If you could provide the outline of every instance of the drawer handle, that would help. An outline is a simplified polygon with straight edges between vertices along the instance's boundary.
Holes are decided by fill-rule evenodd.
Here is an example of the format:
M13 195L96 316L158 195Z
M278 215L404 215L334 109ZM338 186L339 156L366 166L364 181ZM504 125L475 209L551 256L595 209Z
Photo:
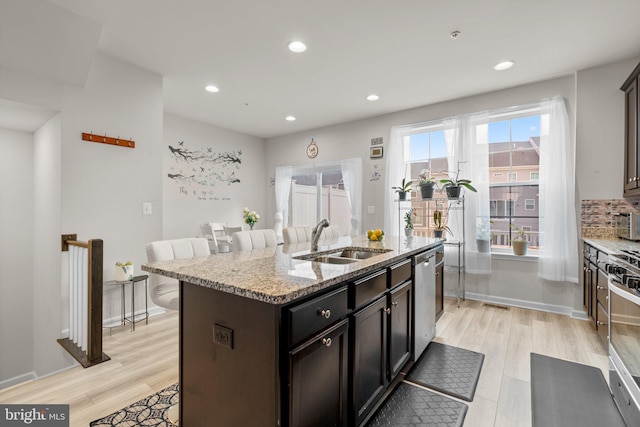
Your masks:
M607 324L607 323L599 321L595 322L598 324L596 325L602 326L606 326Z
M599 290L606 290L607 288L601 286L597 286L595 287Z
M397 302L392 302L392 304L391 302L392 306L398 306L399 303Z
M332 342L331 338L323 338L322 340L322 344L327 347L330 347L332 343Z
M439 276L440 274L439 270L438 272L435 273L436 276Z
M384 312L387 314L390 314L391 313L391 309L390 308L386 308L385 310L384 308Z
M331 316L331 311L328 309L324 310L319 310L318 313L321 316L327 319L329 319Z

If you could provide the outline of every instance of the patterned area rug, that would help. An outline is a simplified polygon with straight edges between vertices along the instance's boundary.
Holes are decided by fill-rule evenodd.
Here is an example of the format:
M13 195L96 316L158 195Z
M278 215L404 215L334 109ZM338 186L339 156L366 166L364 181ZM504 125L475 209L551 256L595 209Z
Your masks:
M158 392L130 405L123 409L98 420L92 421L90 427L118 427L151 426L168 427L172 426L167 417L167 412L170 407L178 403L179 396L178 389L178 384L176 383Z
M423 354L404 379L426 387L467 401L472 401L480 374L484 358L484 354L435 342L431 342Z

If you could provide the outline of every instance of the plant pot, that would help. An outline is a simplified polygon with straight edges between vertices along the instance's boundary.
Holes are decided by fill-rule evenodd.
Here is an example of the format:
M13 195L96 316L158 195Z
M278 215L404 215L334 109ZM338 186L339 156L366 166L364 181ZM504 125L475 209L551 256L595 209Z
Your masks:
M434 185L433 183L429 183L427 184L423 184L419 185L422 199L433 199Z
M405 228L404 230L405 232L405 236L408 237L413 237L413 229L409 228Z
M476 239L477 247L478 252L485 253L490 252L490 240Z
M407 193L405 192L399 191L398 194L398 199L401 200L406 200L406 197Z
M514 254L518 256L522 256L526 255L528 245L528 241L512 241L512 245Z
M451 199L458 199L460 196L461 187L459 186L447 186L446 189L446 193L448 198Z
M444 230L433 230L434 238L442 238Z
M134 268L133 264L128 266L115 266L115 276L114 280L117 281L128 281L133 280L134 274Z

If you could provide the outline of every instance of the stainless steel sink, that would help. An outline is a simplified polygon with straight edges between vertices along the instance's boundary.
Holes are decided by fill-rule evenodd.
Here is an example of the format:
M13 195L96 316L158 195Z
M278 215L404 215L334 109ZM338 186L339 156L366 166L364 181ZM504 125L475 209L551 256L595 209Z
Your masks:
M364 247L349 247L345 248L341 248L319 255L312 253L294 257L296 259L317 262L336 264L346 264L356 262L378 256L391 251L390 249L380 250L374 250Z
M313 258L309 259L310 261L334 264L347 264L359 261L357 259L353 259L341 257L337 257L328 255L322 255L324 256L320 256Z

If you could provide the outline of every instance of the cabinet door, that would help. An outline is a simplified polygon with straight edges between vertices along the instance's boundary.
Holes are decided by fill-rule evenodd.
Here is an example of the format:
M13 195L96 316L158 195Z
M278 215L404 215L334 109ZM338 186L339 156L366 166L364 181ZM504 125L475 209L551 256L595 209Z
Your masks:
M593 322L593 325L596 326L597 316L597 275L598 269L596 265L592 263L589 263L589 271L590 279L589 277L590 291L590 303L589 305L590 309L589 314Z
M583 290L583 309L588 316L590 313L590 299L591 293L590 291L591 287L590 280L591 276L589 271L589 267L588 254L583 259L583 274L582 278Z
M289 421L287 425L293 427L303 426L314 427L335 427L347 425L348 382L348 320L346 319L304 343L289 353Z
M638 123L638 109L637 102L638 96L637 79L625 90L625 178L624 189L625 195L634 194L639 183L638 178Z
M403 285L390 292L389 296L391 313L390 312L389 335L389 366L390 382L394 379L401 369L409 359L411 355L411 296L412 282L408 281Z
M436 268L435 276L436 280L435 301L436 307L436 321L440 318L443 313L444 309L444 263L440 263Z
M387 321L388 313L386 296L382 296L369 305L355 313L352 317L353 349L353 375L352 396L354 425L359 425L385 391L387 384L386 365L387 343Z

